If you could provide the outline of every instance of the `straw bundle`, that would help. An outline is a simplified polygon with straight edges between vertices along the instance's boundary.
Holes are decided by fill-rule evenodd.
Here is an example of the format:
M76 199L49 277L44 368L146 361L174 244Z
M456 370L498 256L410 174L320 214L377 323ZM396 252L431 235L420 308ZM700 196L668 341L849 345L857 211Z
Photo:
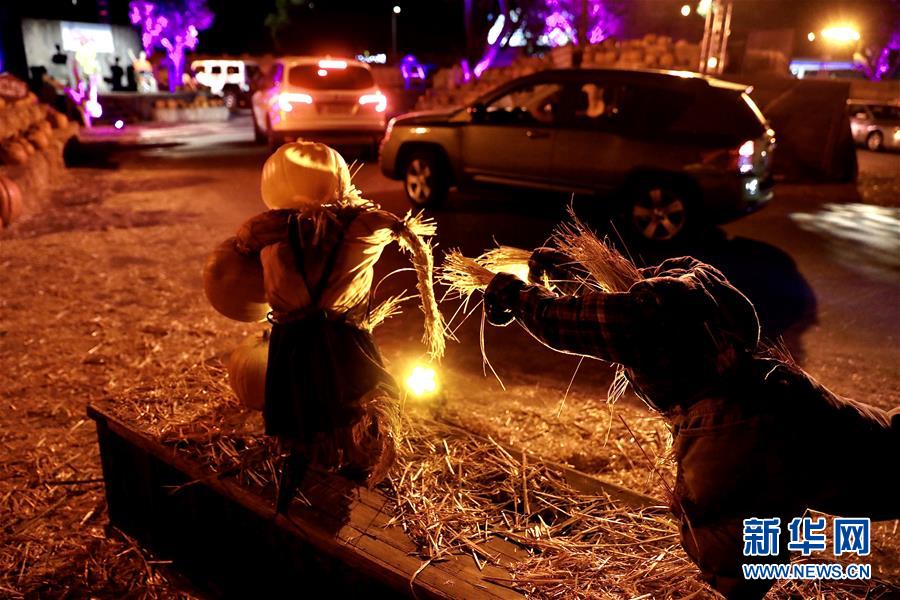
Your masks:
M552 241L558 250L572 258L574 263L581 265L588 273L591 281L586 282L609 292L624 292L642 278L634 263L611 246L606 240L602 240L581 221L570 207L569 213L573 223L560 225L554 233Z
M439 280L450 288L450 293L462 298L467 298L476 291L483 291L498 272L510 273L524 280L528 279L528 265L531 255L530 251L509 246L501 246L486 252L474 259L465 257L457 250L450 251L445 257Z
M500 247L487 251L475 260L482 266L495 273L504 272L514 274L524 281L528 281L528 275L529 263L532 252L530 251L510 246L498 246Z
M433 272L434 264L431 244L423 240L423 236L435 235L436 229L435 221L423 217L421 212L415 215L409 212L394 232L402 250L411 253L413 265L417 276L417 286L424 315L424 327L423 340L432 359L439 359L443 356L446 342L444 320L438 308L433 285Z
M439 280L449 288L449 293L466 300L473 292L484 290L496 274L473 259L466 257L458 250L452 250L446 255L440 271Z

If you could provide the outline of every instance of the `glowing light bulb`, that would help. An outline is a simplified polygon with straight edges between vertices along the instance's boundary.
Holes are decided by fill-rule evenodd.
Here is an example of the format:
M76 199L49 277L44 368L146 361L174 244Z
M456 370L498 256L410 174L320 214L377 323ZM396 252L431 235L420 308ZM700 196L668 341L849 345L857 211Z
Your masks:
M438 389L437 375L434 369L430 367L421 365L416 365L405 380L406 386L412 395L420 398L430 396L436 393Z
M114 127L118 130L122 129L123 128L125 124L123 120L119 119L114 122Z

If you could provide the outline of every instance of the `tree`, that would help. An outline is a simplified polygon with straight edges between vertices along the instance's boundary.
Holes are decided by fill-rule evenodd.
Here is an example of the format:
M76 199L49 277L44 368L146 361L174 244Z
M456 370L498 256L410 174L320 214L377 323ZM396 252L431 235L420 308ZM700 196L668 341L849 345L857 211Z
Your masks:
M274 11L268 14L265 19L265 25L269 30L273 42L279 49L283 47L282 33L289 30L295 22L300 20L301 9L309 9L309 4L307 0L276 0Z
M166 54L169 62L169 91L173 93L181 82L184 69L184 50L193 50L197 46L199 32L209 28L213 21L214 15L206 5L206 0L132 0L129 4L129 14L132 24L140 27L142 32L141 38L143 46L148 55L157 47L162 48Z
M487 22L487 13L496 14L487 34L487 43L474 71L477 77L492 63L499 51L513 40L529 45L558 46L569 44L598 43L620 32L623 0L480 0L466 0L465 11L469 36L480 37L486 32L482 28Z
M880 26L877 30L868 33L865 45L861 45L854 54L854 59L858 67L869 79L877 81L892 79L900 72L900 0L891 0L889 4L890 8L880 22Z

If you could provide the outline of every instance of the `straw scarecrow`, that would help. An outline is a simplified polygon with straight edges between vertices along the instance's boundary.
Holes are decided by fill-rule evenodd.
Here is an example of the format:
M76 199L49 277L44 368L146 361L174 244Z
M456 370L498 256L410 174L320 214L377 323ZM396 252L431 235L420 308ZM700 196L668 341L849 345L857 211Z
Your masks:
M762 598L774 582L744 580L741 563L789 562L787 523L811 509L847 517L900 518L900 407L890 412L836 396L805 373L785 355L761 345L759 324L753 304L715 268L689 257L670 259L655 267L639 269L576 221L558 230L551 246L523 256L523 251L494 250L475 260L451 253L442 278L464 296L483 288L486 319L498 327L516 321L538 340L554 350L617 363L622 378L643 401L666 417L673 431L677 478L670 491L673 511L680 518L682 545L714 588L729 598ZM743 519L780 517L781 536L772 556L743 556ZM509 262L528 260L529 284L509 272ZM615 395L624 389L614 384Z
M379 322L398 311L402 297L391 298L375 308L371 306L373 268L387 245L396 240L412 257L425 321L424 341L433 360L442 357L444 346L444 327L432 289L432 256L429 244L421 238L436 233L433 222L409 214L403 220L362 198L354 186L346 163L336 151L319 143L292 143L281 147L266 161L262 172L261 195L269 210L250 219L212 255L206 269L206 292L214 307L227 316L248 322L268 317L272 325L264 371L259 360L233 360L230 369L232 384L239 396L262 396L262 402L244 399L246 404L262 404L266 434L277 436L287 456L281 475L277 508L282 513L289 506L296 484L311 462L363 479L371 486L385 477L394 460L397 440L398 391L370 334ZM264 383L252 377L264 372Z

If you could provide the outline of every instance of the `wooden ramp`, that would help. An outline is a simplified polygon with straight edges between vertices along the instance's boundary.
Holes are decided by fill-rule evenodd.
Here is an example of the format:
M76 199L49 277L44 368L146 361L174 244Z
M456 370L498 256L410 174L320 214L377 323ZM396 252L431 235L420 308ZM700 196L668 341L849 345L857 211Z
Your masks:
M391 517L388 500L380 493L355 486L339 476L310 472L300 489L312 506L295 501L288 515L275 515L273 501L239 484L234 475L213 477L200 465L98 407L90 406L87 414L96 421L111 523L138 540L162 560L169 561L203 591L220 597L282 597L286 593L300 597L314 590L330 589L339 597L349 593L426 598L506 599L522 597L520 593L489 580L508 580L509 572L504 568L485 564L481 570L470 555L425 564L416 554L416 547L400 527L387 525ZM522 548L501 539L491 539L480 546L507 566L528 555ZM608 484L570 469L566 476L575 487L594 493ZM653 500L634 494L629 503L648 504ZM622 488L606 490L618 495Z

